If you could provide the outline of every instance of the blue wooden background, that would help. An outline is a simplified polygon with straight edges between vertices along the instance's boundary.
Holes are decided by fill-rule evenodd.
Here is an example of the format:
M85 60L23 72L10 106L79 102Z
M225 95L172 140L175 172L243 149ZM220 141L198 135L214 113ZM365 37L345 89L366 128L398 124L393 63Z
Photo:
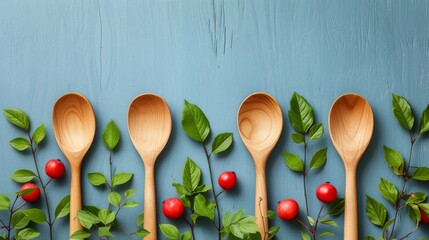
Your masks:
M302 155L302 147L294 144L290 137L292 130L287 115L289 100L295 91L306 97L315 110L316 119L327 127L327 118L330 106L336 97L346 92L356 92L367 98L373 108L375 120L374 137L358 168L359 231L360 239L369 234L379 237L381 231L370 223L365 212L365 194L369 195L385 203L377 189L379 178L383 177L399 185L401 181L390 172L383 158L383 145L398 149L404 156L408 155L409 144L407 132L402 129L393 117L391 109L391 94L396 93L407 98L418 117L429 102L429 3L425 1L329 1L259 0L119 1L16 1L0 0L0 109L15 107L24 110L30 115L33 129L41 123L46 123L48 132L46 143L38 154L41 165L50 158L64 158L54 139L51 120L52 107L58 97L70 91L77 91L87 96L93 105L97 121L97 131L94 143L83 165L83 184L84 204L107 206L106 190L99 190L89 184L85 174L96 171L108 173L108 152L102 144L101 135L103 129L110 119L115 120L121 131L120 147L113 157L117 172L126 171L135 173L131 186L138 189L135 200L142 203L144 171L142 163L128 136L126 121L128 105L135 96L142 93L153 92L163 96L171 108L174 127L169 143L157 162L156 175L159 207L165 198L177 196L171 182L181 180L181 169L188 156L195 160L203 170L203 180L208 183L208 170L201 147L185 135L181 128L181 113L184 99L196 104L205 112L211 123L213 135L227 131L234 132L234 146L229 153L213 160L215 176L226 170L235 170L239 179L238 189L220 196L221 213L245 208L247 214L254 214L254 167L250 156L239 138L236 123L236 114L241 101L249 94L256 91L267 91L281 103L285 124L281 139L270 157L267 169L269 196L269 208L275 209L277 201L290 197L296 198L303 207L302 178L286 168L282 154L285 150ZM22 133L0 117L0 193L16 192L19 186L8 177L16 169L32 166L31 155L18 153L9 146L8 141ZM312 193L320 183L330 181L338 187L340 196L344 194L344 174L342 162L333 148L327 130L322 139L312 144L309 150L310 155L318 148L328 146L328 161L324 169L310 174L308 187L311 211L314 216L320 204ZM270 224L281 226L277 239L300 239L297 222L282 222L277 218ZM417 143L413 157L414 165L429 166L429 142L426 136ZM64 179L53 183L48 188L53 205L69 191L69 172ZM135 229L135 220L138 211L124 210L119 217L120 223L131 231ZM55 239L68 239L68 218L55 223ZM403 210L397 232L403 235L413 228ZM208 234L214 234L212 226L205 224L197 228L197 239L207 239ZM188 230L183 223L166 219L158 210L159 223L176 223L182 231ZM427 184L412 184L408 190L429 192ZM336 218L340 226L332 231L338 235L332 239L342 239L342 217ZM422 227L411 239L429 235L428 227ZM47 224L36 227L44 233L40 239L47 239ZM125 233L116 230L117 239L126 239Z

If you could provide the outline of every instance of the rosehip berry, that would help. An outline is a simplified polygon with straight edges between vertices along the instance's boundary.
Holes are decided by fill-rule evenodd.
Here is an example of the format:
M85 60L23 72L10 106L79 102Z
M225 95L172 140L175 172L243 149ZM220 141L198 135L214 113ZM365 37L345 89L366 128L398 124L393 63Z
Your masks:
M45 166L45 173L50 177L53 179L57 179L62 177L64 175L65 171L65 167L61 160L57 159L52 159L47 162Z
M162 210L165 216L169 218L174 219L180 218L183 214L185 210L185 208L183 204L180 199L176 198L169 198L163 202Z
M32 183L26 183L20 188L20 192L21 192L28 189L33 189L29 192L31 193L21 194L22 199L28 202L33 202L39 199L41 192L39 188L36 184Z
M333 185L328 182L322 184L317 188L316 193L317 198L321 201L325 203L330 203L334 201L337 197L338 195L337 190Z
M231 171L226 171L221 174L218 179L218 182L221 187L226 190L230 190L234 188L237 182L237 180L235 172Z
M288 198L290 199L285 199L281 201L278 202L277 209L277 213L280 218L284 220L291 220L295 218L298 214L299 210L299 206L297 202L293 199L292 199Z

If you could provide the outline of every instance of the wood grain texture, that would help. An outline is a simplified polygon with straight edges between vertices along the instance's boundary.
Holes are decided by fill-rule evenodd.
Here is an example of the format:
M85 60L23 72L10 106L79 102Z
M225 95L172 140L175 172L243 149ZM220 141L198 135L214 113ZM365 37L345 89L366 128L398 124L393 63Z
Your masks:
M96 128L95 116L90 102L83 95L76 93L67 93L59 98L54 105L52 115L52 121L54 133L59 147L69 162L71 170L70 199L70 212L69 216L70 222L70 227L69 236L77 231L82 230L82 226L77 216L78 211L82 210L81 179L81 168L83 160L93 141Z
M344 164L346 178L345 195L344 224L344 239L358 240L358 213L359 211L357 202L356 179L356 173L360 159L369 145L373 133L374 125L374 119L371 107L367 101L360 95L352 93L348 93L340 96L334 102L330 110L328 123L331 140L333 144Z
M51 158L64 158L54 139L51 118L52 107L59 96L72 91L83 93L91 102L97 118L97 134L82 166L82 196L84 205L108 206L106 192L90 185L86 177L89 172L108 172L108 152L103 146L101 134L104 127L111 119L115 120L121 132L121 140L112 158L117 172L134 172L133 182L126 187L138 189L133 199L141 204L136 211L123 210L118 217L120 223L130 232L135 231L135 219L143 207L143 195L144 170L139 156L127 135L127 113L130 101L141 93L154 92L164 97L171 109L173 127L170 140L156 162L155 176L158 207L167 198L177 196L170 183L181 181L182 168L187 157L191 157L203 170L203 183L209 183L202 147L189 139L180 128L181 113L184 98L196 104L206 113L212 127L211 139L218 133L229 131L234 133L234 146L228 154L213 157L214 176L226 170L235 170L239 180L237 189L220 197L221 213L246 208L245 214L254 214L255 170L245 146L239 141L236 119L237 110L242 100L252 92L265 91L275 97L285 113L289 108L289 101L294 91L305 97L314 108L316 120L327 126L329 107L338 95L348 92L356 92L366 97L374 111L374 131L373 138L357 169L357 201L359 209L359 240L367 235L380 236L380 230L369 223L364 211L366 194L382 201L376 185L382 177L400 183L387 167L383 155L383 145L398 149L404 156L408 154L408 135L398 125L391 112L391 92L407 97L417 117L429 103L429 3L425 1L378 1L258 0L196 0L178 1L170 0L114 1L110 0L36 1L14 1L0 0L0 109L15 107L25 110L31 117L32 131L41 123L46 123L47 131L46 143L38 154L41 165ZM268 209L275 209L277 201L289 197L295 198L300 205L304 204L301 178L287 169L282 156L283 151L302 153L302 147L291 142L290 135L293 131L286 116L283 133L266 166ZM0 122L0 183L0 193L14 193L20 187L8 177L14 170L28 167L32 157L17 152L10 147L8 141L23 134L2 118ZM309 157L321 147L328 146L328 160L323 170L313 172L308 181L309 197L311 201L310 212L313 216L320 205L312 193L319 184L328 181L337 186L340 196L344 196L345 177L342 163L325 132L321 140L309 147ZM48 191L53 207L69 190L70 168L66 177L49 185ZM299 239L298 224L281 222L277 217L270 225L280 226L279 239ZM415 147L413 157L416 165L428 166L429 140L426 136ZM59 239L68 239L68 220L59 219L55 224L54 235ZM212 225L203 223L195 230L198 237L216 234ZM185 224L168 220L158 210L157 215L158 223L177 224L181 232L188 230ZM340 226L332 231L341 239L343 235L343 216L335 219ZM396 230L404 233L412 228L413 224L404 220ZM428 229L422 228L412 236L417 239L429 235ZM428 187L418 183L409 190L427 192ZM41 239L47 238L47 224L35 227L43 232ZM128 235L118 230L115 234L117 239L126 239ZM0 218L4 219L6 213L0 211ZM407 219L406 212L400 218Z

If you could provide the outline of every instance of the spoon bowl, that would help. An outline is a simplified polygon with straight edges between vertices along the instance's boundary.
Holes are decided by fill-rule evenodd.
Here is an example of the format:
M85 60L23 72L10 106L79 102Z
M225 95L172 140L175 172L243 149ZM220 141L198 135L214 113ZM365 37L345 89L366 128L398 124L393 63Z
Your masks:
M240 137L253 158L256 172L255 211L256 222L263 240L268 238L268 213L266 183L266 175L265 170L268 157L277 143L282 131L283 123L283 117L281 109L276 100L270 95L266 93L258 92L250 95L244 100L240 106L237 117L237 121Z
M128 129L130 137L144 164L145 172L144 208L144 227L151 233L144 239L153 240L157 240L156 205L156 196L154 171L156 159L167 143L172 129L172 123L170 110L165 100L156 94L143 94L136 97L130 104L128 112Z
M82 209L81 186L81 181L80 177L81 173L81 167L84 157L93 141L95 133L96 125L95 116L91 104L83 95L76 93L68 93L59 98L54 105L52 115L54 134L59 147L69 162L71 170L70 210L70 235L77 231L83 229L76 215L78 211Z
M373 112L369 104L364 98L357 94L349 93L341 96L336 99L330 110L328 123L329 127L330 135L333 144L344 163L346 179L345 202L344 225L344 239L353 240L358 240L358 218L357 214L358 210L356 191L356 173L359 161L370 142L372 136L374 125Z

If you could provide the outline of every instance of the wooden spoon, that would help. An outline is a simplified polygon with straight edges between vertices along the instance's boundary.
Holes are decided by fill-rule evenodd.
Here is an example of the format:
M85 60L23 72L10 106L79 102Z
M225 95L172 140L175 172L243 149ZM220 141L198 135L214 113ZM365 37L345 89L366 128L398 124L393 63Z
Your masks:
M52 120L55 137L59 147L68 160L70 165L71 171L70 207L70 235L76 231L83 229L76 215L78 211L82 209L81 190L81 167L83 159L94 139L96 124L94 113L91 104L83 95L76 93L68 93L58 99L53 108Z
M157 240L156 197L154 171L156 159L165 146L169 138L172 127L172 122L169 108L165 100L156 94L143 94L136 97L130 104L128 112L128 129L130 137L134 145L143 161L145 170L144 212L144 228L151 233L144 239L153 240Z
M283 123L283 117L281 109L276 100L270 95L266 93L259 92L249 95L242 103L238 111L237 122L240 136L245 145L253 158L256 172L255 211L256 222L260 231L262 239L268 239L268 216L266 181L266 174L265 172L267 160L278 140L282 131Z
M341 96L335 100L330 110L328 123L329 127L330 135L332 142L344 163L346 179L345 200L344 227L344 239L351 240L358 240L358 211L356 191L356 173L359 161L367 147L372 136L374 123L372 110L368 102L362 97L356 94L350 93Z

